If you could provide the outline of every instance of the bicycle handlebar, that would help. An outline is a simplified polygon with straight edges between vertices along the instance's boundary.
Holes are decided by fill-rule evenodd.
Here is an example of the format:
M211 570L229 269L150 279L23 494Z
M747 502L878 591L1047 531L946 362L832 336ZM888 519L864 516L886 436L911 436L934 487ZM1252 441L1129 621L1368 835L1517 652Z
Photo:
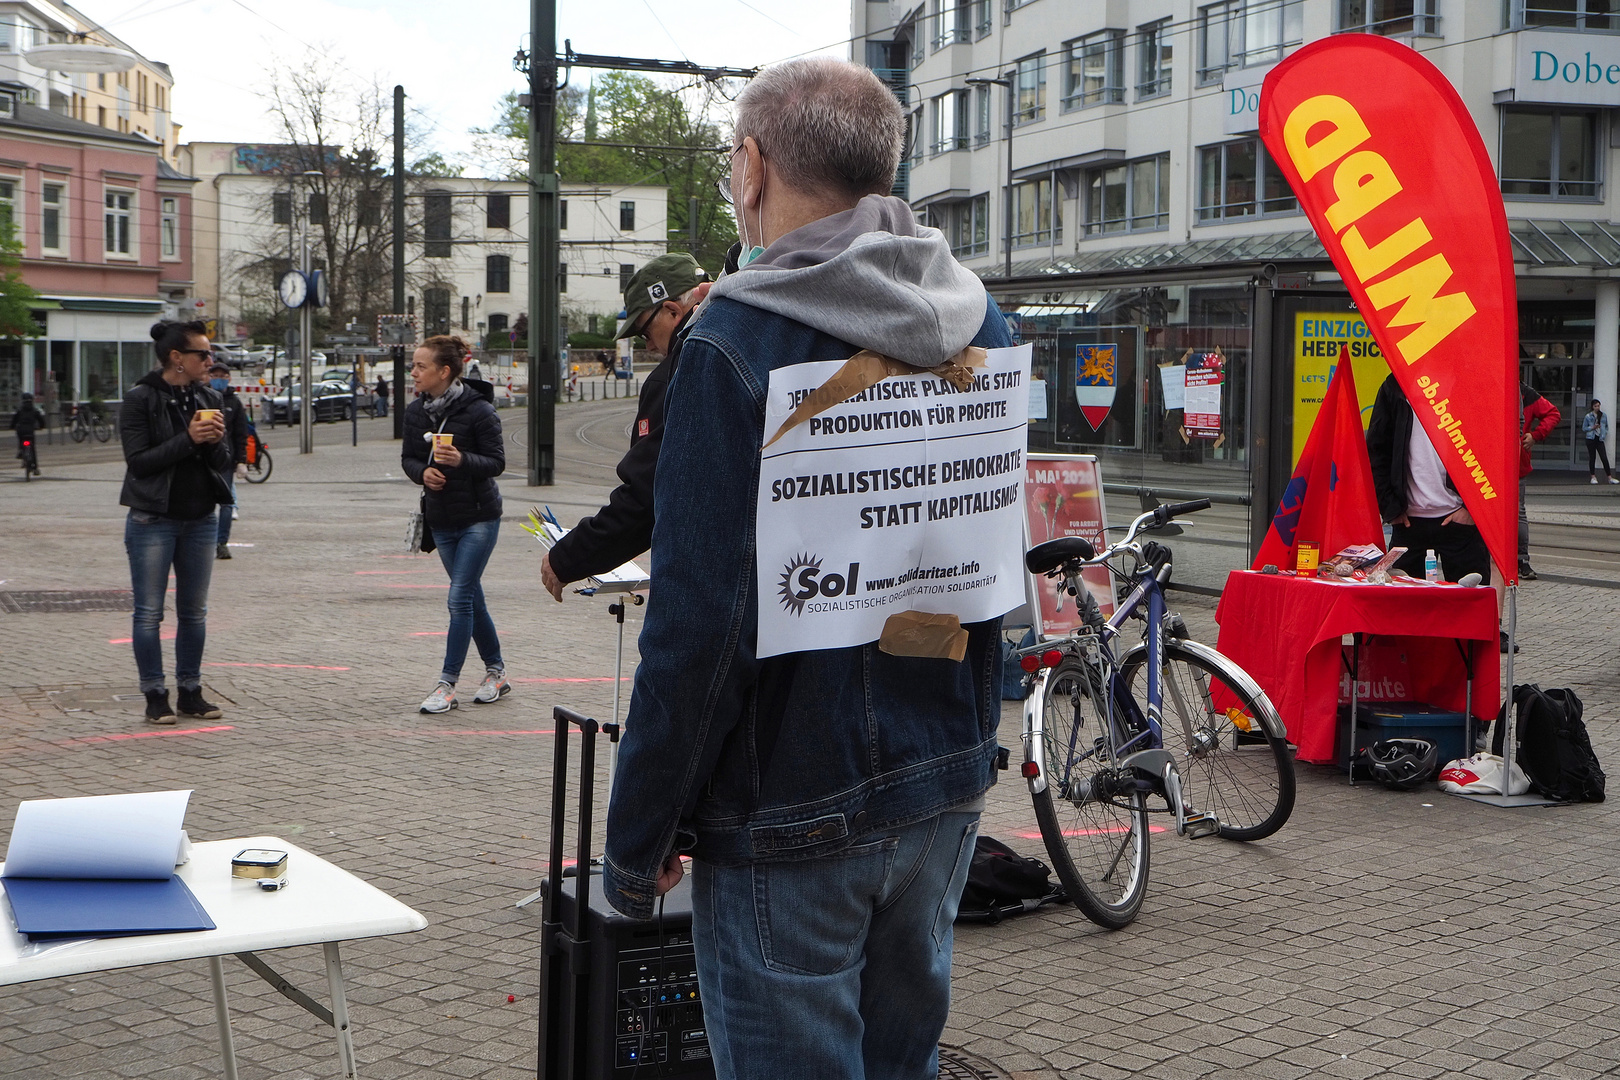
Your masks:
M1212 506L1212 502L1208 497L1184 502L1168 504L1158 508L1164 512L1166 520L1172 519L1180 515L1205 510Z

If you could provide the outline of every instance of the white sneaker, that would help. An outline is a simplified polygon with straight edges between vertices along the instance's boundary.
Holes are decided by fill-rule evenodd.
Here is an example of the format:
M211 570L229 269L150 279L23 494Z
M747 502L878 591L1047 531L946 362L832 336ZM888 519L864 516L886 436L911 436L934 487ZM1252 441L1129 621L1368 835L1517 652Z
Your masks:
M432 692L422 703L419 712L424 713L444 713L459 707L455 694L454 685L440 681Z
M486 670L486 676L472 699L474 703L493 703L511 692L512 688L502 669L492 669Z
M1598 484L1598 480L1594 473L1593 475L1590 476L1589 481L1590 484L1594 485ZM1611 483L1613 479L1611 476Z
M1608 479L1608 484L1620 484L1620 478L1616 478L1615 476L1611 475Z

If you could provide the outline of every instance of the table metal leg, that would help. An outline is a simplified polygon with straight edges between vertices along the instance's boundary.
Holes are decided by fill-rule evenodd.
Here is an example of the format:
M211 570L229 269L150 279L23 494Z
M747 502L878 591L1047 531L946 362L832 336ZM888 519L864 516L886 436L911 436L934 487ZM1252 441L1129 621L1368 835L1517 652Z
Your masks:
M208 958L216 1010L216 1021L220 1040L226 1080L238 1080L237 1065L229 1010L225 987L221 957L217 955Z
M1349 744L1347 750L1348 777L1350 786L1355 786L1356 742L1359 701L1359 685L1360 655L1362 635L1359 631L1352 635L1352 658L1351 691L1349 726Z
M323 944L332 1006L332 1024L337 1034L340 1060L345 1080L354 1080L357 1076L347 1008L345 990L338 945L335 941Z

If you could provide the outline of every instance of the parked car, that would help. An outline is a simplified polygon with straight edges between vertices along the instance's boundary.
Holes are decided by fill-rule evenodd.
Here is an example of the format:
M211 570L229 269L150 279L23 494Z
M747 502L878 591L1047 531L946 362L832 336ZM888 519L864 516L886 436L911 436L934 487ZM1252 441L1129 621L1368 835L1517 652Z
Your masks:
M325 369L318 378L322 381L336 381L348 385L352 376L352 369L334 368Z
M315 407L314 418L316 422L339 420L348 420L354 407L354 401L347 383L335 381L321 381L314 386ZM298 393L289 398L289 390L285 389L273 397L263 406L271 423L300 423L301 415L302 393Z
M239 370L246 366L249 361L245 352L236 347L220 343L211 343L210 347L216 359L226 364L226 366L234 370Z

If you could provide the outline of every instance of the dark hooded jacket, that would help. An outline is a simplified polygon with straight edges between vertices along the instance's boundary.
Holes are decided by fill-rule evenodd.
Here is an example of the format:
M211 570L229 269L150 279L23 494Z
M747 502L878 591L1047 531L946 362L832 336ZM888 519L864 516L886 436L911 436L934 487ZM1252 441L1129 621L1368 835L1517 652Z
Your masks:
M482 521L497 520L502 516L502 499L495 478L505 470L504 442L501 422L494 406L494 386L483 380L462 378L463 392L449 406L441 422L432 422L422 397L409 402L403 420L402 469L415 484L422 485L425 469L436 466L447 478L441 491L426 490L426 524L431 528L462 528ZM437 430L451 435L463 459L460 466L434 465L426 435Z
M119 503L137 511L165 515L170 514L171 490L177 471L200 468L194 475L205 477L208 496L215 504L234 502L226 477L234 467L228 438L213 444L193 444L187 430L192 414L185 411L159 371L153 370L141 378L125 395L119 416L119 429L127 470ZM221 395L203 383L192 386L196 408L223 409Z

